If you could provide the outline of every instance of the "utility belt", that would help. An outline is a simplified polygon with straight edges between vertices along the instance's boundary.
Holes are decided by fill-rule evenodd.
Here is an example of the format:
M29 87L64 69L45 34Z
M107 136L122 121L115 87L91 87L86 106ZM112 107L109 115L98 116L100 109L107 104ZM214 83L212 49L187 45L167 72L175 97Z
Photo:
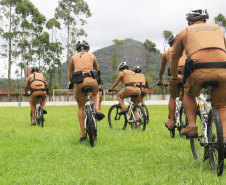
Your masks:
M168 77L171 77L171 70L172 69L168 68ZM180 70L179 72L178 70L178 74L183 74L184 72Z
M97 71L93 70L92 70L88 73L82 73L82 70L74 72L73 72L71 76L71 84L75 84L74 83L78 84L82 83L84 78L89 77L93 77L91 78L96 79L98 78L98 74Z
M30 88L30 95L35 91L46 91L47 94L49 94L48 90L49 90L47 86L46 88L36 89L34 89Z
M190 59L186 59L186 61L184 71L183 82L181 83L185 84L187 79L190 75L195 69L208 68L226 68L226 62L210 62L198 63L194 63L193 60Z
M131 86L134 87L140 87L140 85L132 84L129 83L125 84L125 87Z
M125 87L130 86L135 87L139 87L139 88L143 87L144 88L148 88L147 85L148 84L142 85L131 84L127 83L126 85L125 83Z

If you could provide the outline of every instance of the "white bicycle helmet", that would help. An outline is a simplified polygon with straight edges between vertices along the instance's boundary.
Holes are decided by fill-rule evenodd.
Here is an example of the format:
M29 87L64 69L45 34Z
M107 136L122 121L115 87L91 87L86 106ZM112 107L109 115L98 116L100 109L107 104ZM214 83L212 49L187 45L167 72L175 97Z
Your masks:
M174 34L170 36L167 41L170 46L172 46L173 43L177 35L175 34Z
M136 73L141 73L141 67L139 66L135 66L133 71Z
M129 68L127 62L123 62L119 64L118 69L120 71L126 68Z
M78 50L76 51L81 50L82 47L86 48L90 48L89 43L88 45L88 41L87 43L84 39L83 41L78 41L76 45L76 50Z
M207 9L203 8L192 8L186 15L186 20L190 21L194 21L192 22L199 20L205 19L209 19L209 15L207 11Z

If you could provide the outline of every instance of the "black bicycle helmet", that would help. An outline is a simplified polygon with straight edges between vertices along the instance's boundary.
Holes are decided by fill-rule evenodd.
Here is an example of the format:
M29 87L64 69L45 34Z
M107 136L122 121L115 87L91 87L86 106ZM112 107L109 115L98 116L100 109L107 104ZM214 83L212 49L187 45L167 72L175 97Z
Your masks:
M174 34L170 36L167 41L170 46L172 46L173 43L176 37Z
M31 68L31 72L36 72L34 71L38 72L39 70L40 69L36 66L34 66Z
M141 67L139 66L135 66L133 71L136 73L141 73Z
M198 20L209 19L209 15L207 11L207 9L201 8L194 8L190 10L186 15L186 19L187 21L191 21L193 22Z
M120 71L125 70L123 69L128 69L129 67L127 63L128 62L123 62L119 64L118 69Z
M76 45L76 50L79 51L83 48L84 49L90 48L89 43L88 45L88 41L87 43L84 39L83 41L78 41Z

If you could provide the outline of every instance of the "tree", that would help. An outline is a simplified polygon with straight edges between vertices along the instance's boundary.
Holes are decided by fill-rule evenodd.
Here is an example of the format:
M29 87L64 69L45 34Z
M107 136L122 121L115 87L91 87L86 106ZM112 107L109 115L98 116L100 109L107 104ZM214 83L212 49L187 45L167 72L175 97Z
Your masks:
M224 15L223 14L219 14L218 16L214 18L215 23L220 26L224 28L224 32L226 32L226 19Z
M55 13L55 18L58 19L62 20L65 26L66 26L67 33L67 67L69 64L71 55L73 54L72 49L75 48L75 44L77 39L81 36L86 36L84 29L80 27L86 24L86 19L85 21L84 16L87 18L91 16L90 10L88 4L83 0L60 0L59 2L59 6L56 8ZM70 80L68 76L68 85Z
M7 87L8 95L8 101L10 101L11 83L11 68L12 62L13 44L14 40L17 34L17 27L19 19L19 17L15 15L15 10L18 2L21 2L21 0L0 0L1 10L4 16L4 18L2 18L2 22L6 21L5 22L4 27L2 27L0 32L1 36L7 44L7 47L6 52L9 53L4 56L7 57L8 57L8 89Z
M47 29L51 29L52 34L52 44L53 44L55 48L56 49L51 51L55 52L54 54L55 58L54 56L53 61L54 59L53 64L56 65L57 65L59 81L59 89L61 86L60 87L61 79L61 63L60 56L62 53L63 47L62 47L60 42L57 41L56 36L57 29L61 29L61 25L59 21L58 21L54 18L50 19L49 20L46 24ZM53 38L54 36L55 38L54 40Z
M158 53L159 51L158 49L157 51L156 44L151 41L148 39L147 38L143 44L143 46L145 50L145 71L146 69L145 74L146 80L148 83L150 88L153 88L153 81L151 76L155 74L151 72L150 63L151 65L151 52Z
M165 51L166 43L168 39L173 33L171 31L167 30L163 31L164 45L164 53Z
M115 39L113 40L115 52L112 54L112 62L111 60L112 66L112 81L114 82L116 80L117 76L117 69L119 61L118 56L117 48L120 47L122 48L123 46L123 42L124 41Z

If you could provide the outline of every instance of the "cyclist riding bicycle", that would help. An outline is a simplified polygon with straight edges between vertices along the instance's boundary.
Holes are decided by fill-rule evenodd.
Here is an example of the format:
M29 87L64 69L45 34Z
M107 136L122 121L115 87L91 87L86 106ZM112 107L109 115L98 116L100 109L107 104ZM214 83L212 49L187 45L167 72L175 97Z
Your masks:
M180 96L180 89L178 85L178 81L173 81L171 77L170 70L170 68L169 68L168 73L168 77L169 75L168 82L170 95L169 104L168 102L169 115L170 119L167 118L165 121L165 126L170 130L174 129L174 121L176 106L176 98ZM170 48L162 54L161 59L161 64L159 74L159 79L156 85L163 85L163 79L162 79L165 69L166 64L168 61L169 67L172 65L171 64L171 59L172 53L171 55L172 47L173 43L176 37L175 35L171 35L168 40L168 44L170 45ZM182 82L182 76L186 58L186 56L183 52L183 55L180 57L177 71L178 75L177 78L181 80L179 81Z
M78 105L78 117L81 130L81 133L80 142L86 140L86 135L84 129L84 125L85 117L84 108L86 101L86 97L82 90L83 87L88 86L92 87L92 89L91 93L93 96L96 114L96 119L100 121L101 120L105 117L103 113L100 111L99 106L99 95L98 90L97 75L97 71L99 71L99 66L96 58L93 54L89 53L90 46L87 42L83 40L84 41L78 41L76 45L76 47L77 53L73 55L70 61L70 63L68 67L68 74L71 79L72 79L72 84L74 84L74 90L75 100L77 101Z
M31 73L33 73L29 75L26 81L25 88L25 94L28 94L29 89L30 91L30 101L29 101L31 109L32 117L32 121L31 125L34 126L36 125L35 114L35 109L38 102L38 100L37 96L42 96L41 101L40 103L43 109L43 113L46 114L47 114L47 112L45 108L46 103L46 99L48 90L48 84L43 74L39 73L39 70L37 66L33 66L31 70Z
M144 99L145 96L147 96L148 90L148 84L145 78L144 74L141 73L141 71L142 71L140 66L135 66L133 70L136 74L137 81L139 82L136 84L141 86L141 93L142 91L141 98L141 104L143 105L145 104Z
M127 109L125 106L124 101L123 99L128 98L133 94L137 94L138 96L138 97L134 99L133 105L135 106L139 104L141 96L141 91L139 87L139 85L137 85L137 80L135 72L131 70L129 70L129 67L127 63L125 62L123 62L119 64L118 69L120 71L116 80L112 86L109 90L110 91L114 89L119 83L121 80L125 87L117 93L117 98L122 108L119 114L123 114L126 113Z
M172 79L176 81L178 80L177 74L178 64L179 59L183 52L184 49L188 58L186 61L183 81L184 85L184 92L185 90L183 101L185 108L188 120L188 126L181 130L181 134L186 135L189 137L198 137L198 130L196 126L196 120L195 122L197 104L196 103L196 97L200 95L202 87L202 82L212 81L216 81L219 83L218 87L211 90L211 100L212 107L217 108L219 112L221 118L224 137L224 141L226 141L226 84L226 46L226 42L224 32L217 25L213 24L206 23L206 19L208 19L209 15L206 9L200 8L193 8L186 14L186 18L189 26L180 32L177 36L174 42L172 52L172 58L171 67Z

